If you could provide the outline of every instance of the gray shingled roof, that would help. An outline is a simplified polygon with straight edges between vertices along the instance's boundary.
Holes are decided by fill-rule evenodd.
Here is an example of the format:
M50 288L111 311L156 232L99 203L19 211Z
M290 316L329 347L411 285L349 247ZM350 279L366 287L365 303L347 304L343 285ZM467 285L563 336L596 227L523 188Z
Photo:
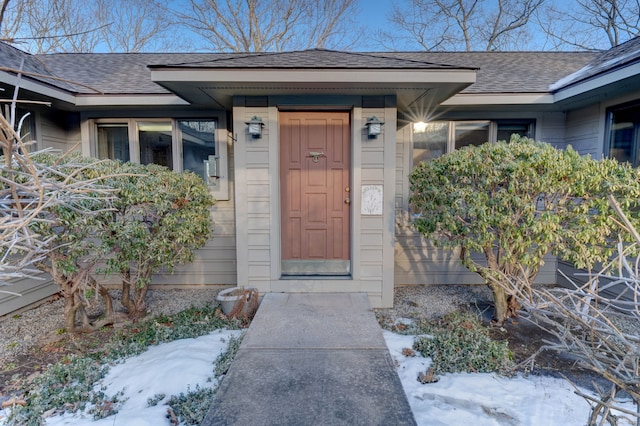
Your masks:
M0 43L0 65L9 69L18 71L22 71L30 78L37 80L50 82L56 87L68 90L73 88L60 80L56 80L46 79L46 76L56 77L37 57L29 54L1 41Z
M640 37L637 37L604 52L596 57L582 68L571 74L569 74L554 84L551 89L555 91L588 79L634 63L640 62Z
M363 53L327 51L318 49L296 52L261 54L240 54L201 62L164 64L156 67L201 68L267 68L338 69L477 69L477 81L461 93L546 93L550 85L563 77L576 71L598 56L598 52L371 52Z
M285 68L316 69L477 69L477 82L466 89L462 93L532 93L547 92L550 85L597 59L600 54L595 52L360 52L340 52L325 50L313 50L278 53L150 53L110 54L106 53L29 55L0 42L0 55L19 66L19 58L25 57L25 69L33 69L42 74L48 74L85 84L105 94L165 94L170 92L151 80L151 67L218 68ZM85 87L49 80L49 84L77 93L95 93Z
M565 76L574 72L599 55L597 52L399 52L390 54L402 58L420 58L434 62L451 64L455 66L462 65L477 67L476 83L463 90L462 93L546 93L550 85Z
M305 51L282 52L249 53L230 56L221 55L201 62L190 62L167 64L168 67L202 68L241 68L253 69L258 68L275 69L454 69L458 68L467 69L475 69L467 64L454 66L447 64L430 62L421 57L409 58L398 57L392 54L381 53L347 52L324 49L310 49Z
M37 55L38 59L43 62L52 73L89 86L105 94L166 94L170 92L152 81L149 65L177 62L196 62L211 58L212 54L153 53L63 53L59 54ZM73 90L78 93L95 93L85 87L77 86Z

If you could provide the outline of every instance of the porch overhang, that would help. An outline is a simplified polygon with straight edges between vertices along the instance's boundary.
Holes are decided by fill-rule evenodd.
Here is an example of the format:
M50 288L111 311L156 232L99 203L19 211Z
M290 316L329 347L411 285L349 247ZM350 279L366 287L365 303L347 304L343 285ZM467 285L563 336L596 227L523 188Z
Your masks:
M222 69L162 66L150 66L152 80L192 104L213 105L227 109L231 109L233 96L314 95L350 95L367 96L396 95L399 111L408 111L415 109L433 108L470 85L476 81L476 70L467 68L451 69L295 69L288 68L252 69Z

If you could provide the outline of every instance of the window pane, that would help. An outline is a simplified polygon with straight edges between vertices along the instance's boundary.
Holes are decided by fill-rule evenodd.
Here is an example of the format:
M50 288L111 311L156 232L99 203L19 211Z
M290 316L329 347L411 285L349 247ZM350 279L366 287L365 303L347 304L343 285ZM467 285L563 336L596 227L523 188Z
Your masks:
M98 159L109 159L120 160L126 162L130 160L128 130L127 124L98 124L97 129L98 138L97 143Z
M488 142L489 130L489 121L484 122L455 122L455 149L459 149L466 146L472 145L476 146Z
M422 161L426 162L441 156L446 153L449 130L449 122L430 122L428 123L414 123L413 130L413 162L414 166L418 164Z
M188 121L179 121L179 127L181 131L183 158L183 170L190 170L201 176L205 182L208 182L208 177L217 175L215 159L212 157L216 155L215 144L215 136L216 122L212 120L190 120Z
M640 162L640 106L637 102L633 104L628 104L611 108L608 112L609 128L609 132L607 140L608 156L622 162L627 162L637 167Z
M609 150L609 156L621 162L625 162L634 163L633 152L634 127L633 122L627 121L615 122L622 117L616 117L614 113L614 120L611 127L611 146Z
M169 169L173 169L172 143L172 131L171 122L138 122L138 133L140 148L140 160L141 164L156 164L168 167Z
M523 137L533 138L533 123L530 121L497 121L497 141L506 141L508 142L513 134L516 134Z

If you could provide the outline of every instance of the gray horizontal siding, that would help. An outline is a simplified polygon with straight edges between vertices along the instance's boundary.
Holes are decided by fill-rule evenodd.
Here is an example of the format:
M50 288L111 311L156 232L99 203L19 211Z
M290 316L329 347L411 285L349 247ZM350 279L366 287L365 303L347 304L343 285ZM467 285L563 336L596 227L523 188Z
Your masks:
M176 267L173 274L161 273L153 275L152 285L237 285L236 234L233 185L229 187L229 201L217 201L210 211L214 225L212 237L205 246L197 251L193 262L188 264ZM234 181L234 168L233 149L229 151L229 183Z
M36 135L38 142L38 148L53 148L65 152L73 148L75 144L81 140L79 118L76 114L70 113L66 114L59 112L42 111L37 114ZM79 151L81 149L79 145L75 148Z
M601 145L602 135L600 133L600 104L594 104L584 108L567 112L566 129L566 144L570 145L582 154L588 154L595 158L601 158L603 148Z
M566 148L565 131L565 121L566 117L564 112L547 112L542 115L536 126L536 135L535 139L545 142L562 149Z
M6 315L47 298L58 292L59 288L50 279L47 274L42 276L47 278L43 281L37 280L26 279L13 282L11 286L1 286L0 290L5 290L20 294L20 296L0 292L0 316Z
M460 264L459 251L436 247L421 236L409 233L396 236L395 253L395 285L412 284L427 284L431 285L450 284L482 284L485 282L476 274L471 272ZM556 272L557 262L555 256L547 256L536 280L539 284L554 284L556 280ZM483 257L477 254L478 261L482 261Z

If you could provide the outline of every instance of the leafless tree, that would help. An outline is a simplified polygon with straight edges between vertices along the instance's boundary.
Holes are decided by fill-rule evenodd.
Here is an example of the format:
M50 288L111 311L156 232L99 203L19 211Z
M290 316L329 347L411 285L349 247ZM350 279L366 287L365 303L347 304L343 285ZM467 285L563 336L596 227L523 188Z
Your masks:
M171 31L173 22L164 14L163 4L157 0L99 0L88 2L84 0L2 0L6 9L3 21L0 21L0 36L2 40L22 43L25 49L35 53L70 52L92 52L98 49L113 52L139 52L145 50L166 51L178 48L181 38Z
M11 40L19 30L24 14L24 3L13 0L3 0L0 4L0 40Z
M550 3L538 14L538 21L542 31L546 36L548 48L557 49L580 49L585 50L608 49L634 37L640 35L640 0L578 0L561 6L556 3Z
M395 28L395 32L382 32L378 37L386 48L397 48L397 41L420 45L424 50L462 50L466 51L479 50L520 50L528 48L529 23L536 10L543 4L544 0L497 0L489 2L481 0L409 0L403 4L394 4L390 21Z
M237 52L255 52L278 51L312 48L338 48L345 49L353 46L360 34L354 22L357 4L356 0L276 0L272 1L260 0L189 0L189 9L173 11L184 25L192 31L205 39L209 47L216 51Z
M116 52L167 51L181 47L181 37L174 31L175 27L170 15L165 14L165 8L156 0L96 0L92 7L102 27L101 33L109 52Z

